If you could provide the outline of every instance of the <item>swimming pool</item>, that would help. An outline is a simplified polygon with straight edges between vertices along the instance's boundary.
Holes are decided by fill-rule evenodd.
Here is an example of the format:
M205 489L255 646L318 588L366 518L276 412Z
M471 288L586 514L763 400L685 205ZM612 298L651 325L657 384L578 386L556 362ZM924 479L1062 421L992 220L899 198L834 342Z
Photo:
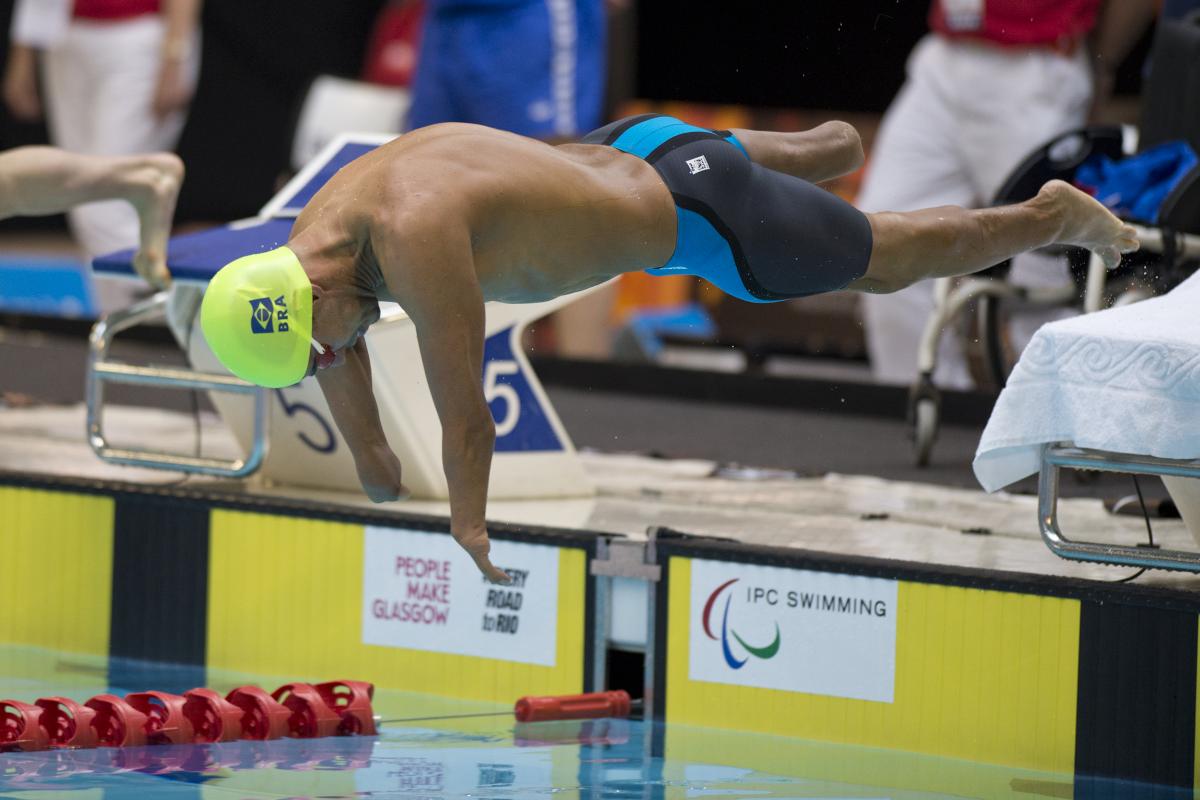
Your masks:
M382 689L376 695L375 710L385 721L379 736L56 751L0 754L0 797L102 797L106 799L139 797L374 798L516 798L545 796L623 798L751 797L756 798L887 798L908 800L956 797L1070 796L1071 778L863 748L830 745L788 738L622 719L515 724L506 705L456 700ZM150 688L179 692L191 687L194 670L146 663L123 662L21 646L0 645L0 697L27 701L57 693L81 701L103 691L119 694ZM250 679L246 674L210 672L206 683L223 691ZM259 684L270 687L287 679L260 675ZM941 783L946 789L935 791L906 788Z
M0 696L25 701L55 693L82 701L106 689L182 691L203 684L223 691L249 682L271 688L296 680L362 679L376 683L379 713L390 722L378 741L332 744L360 755L338 756L338 789L277 790L285 796L346 796L371 774L371 759L386 752L453 779L402 796L527 796L566 791L585 796L626 796L607 783L643 780L632 796L690 797L716 790L733 797L1130 797L1192 797L1200 601L1184 592L768 548L676 535L621 546L653 549L642 594L624 598L602 575L620 541L584 531L494 526L495 552L524 573L519 635L489 631L488 589L464 562L452 566L449 609L460 635L450 641L412 624L398 631L376 616L377 598L408 596L408 577L398 587L373 572L378 564L404 566L408 557L459 559L442 521L310 502L228 495L199 487L159 487L0 474ZM516 697L644 686L657 724L625 723L617 742L605 733L516 728L507 716ZM261 774L332 773L327 767L279 768L325 762L323 744L309 742L290 755L244 758L235 746L187 751L167 773L198 773L204 791ZM83 766L58 771L35 754L29 768L6 756L5 793L37 788L27 781L49 769L56 792L101 775L88 759L142 777L164 769L133 765L123 753L55 756ZM534 763L528 788L496 790L458 781L470 759L499 765ZM614 647L642 647L635 673L606 675L605 652ZM452 715L498 713L494 718L448 719ZM1089 774L1131 782L1102 783Z

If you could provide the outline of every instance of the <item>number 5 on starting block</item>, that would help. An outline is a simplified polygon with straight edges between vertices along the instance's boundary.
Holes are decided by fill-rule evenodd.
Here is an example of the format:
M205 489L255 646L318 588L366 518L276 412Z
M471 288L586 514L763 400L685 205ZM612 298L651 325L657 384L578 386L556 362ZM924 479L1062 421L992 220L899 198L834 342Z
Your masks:
M520 335L516 325L489 336L485 341L484 356L483 390L496 425L496 453L564 451L563 441L556 430L557 420L551 416L549 403L525 359L517 359L518 349L514 347L514 340Z

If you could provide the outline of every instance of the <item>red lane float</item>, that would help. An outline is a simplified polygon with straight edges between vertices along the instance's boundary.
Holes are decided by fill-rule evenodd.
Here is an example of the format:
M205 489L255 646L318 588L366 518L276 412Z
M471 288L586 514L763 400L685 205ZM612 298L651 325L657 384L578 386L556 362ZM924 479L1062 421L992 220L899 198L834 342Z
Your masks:
M226 700L243 711L241 723L243 739L256 740L274 740L287 735L289 731L288 722L291 712L264 690L256 686L247 686L234 689L228 694Z
M326 705L339 715L340 721L337 731L338 735L376 735L377 730L372 706L374 687L371 683L359 681L333 681L317 684L315 688Z
M514 717L521 722L530 722L611 717L628 717L633 703L628 693L622 690L609 691L575 695L553 696L528 696L520 698L516 703L514 709Z
M31 705L15 700L0 700L0 752L13 751L35 751L47 749L50 744L49 734L41 725L43 709L35 705Z
M46 698L39 698L34 703L43 710L41 723L49 736L51 746L58 748L91 748L97 746L98 738L93 725L96 714L94 709L79 704L68 698L55 696Z
M99 747L123 747L144 745L147 741L146 730L148 719L146 715L118 696L110 694L100 694L85 702L85 706L94 710L96 714L92 724L97 736Z
M196 688L184 693L183 714L192 725L194 732L193 741L197 743L210 743L234 741L242 737L243 710L215 691L207 688Z
M185 698L178 695L155 691L126 694L126 701L146 717L145 735L149 744L188 744L194 742L194 726L184 713Z
M224 696L208 688L193 689L181 695L157 691L135 692L123 698L112 694L99 694L81 705L66 697L39 698L33 705L14 700L0 700L0 752L44 750L50 748L128 747L142 745L212 743L239 740L269 740L288 736L296 738L375 735L377 728L372 707L374 685L360 681L332 681L314 685L300 682L286 684L270 694L258 686L240 686Z
M289 735L295 738L323 738L336 735L342 718L322 699L321 694L310 684L297 682L286 684L273 692L272 697L291 712L288 719Z

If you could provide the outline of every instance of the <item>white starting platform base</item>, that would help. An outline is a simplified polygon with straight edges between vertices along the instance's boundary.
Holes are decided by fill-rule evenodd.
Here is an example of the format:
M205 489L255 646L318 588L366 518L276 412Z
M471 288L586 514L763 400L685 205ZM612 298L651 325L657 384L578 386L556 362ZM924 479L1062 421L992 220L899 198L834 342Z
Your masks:
M126 313L122 322L99 323L92 336L92 365L89 372L90 442L100 457L118 463L241 476L254 473L264 484L361 492L352 457L338 433L315 378L285 389L256 391L246 383L233 380L208 348L196 320L205 285L220 267L239 256L269 250L286 243L294 218L338 169L390 139L388 135L358 134L336 137L264 206L258 217L170 240L167 262L176 281L169 293ZM487 303L482 387L495 421L497 438L489 487L490 499L580 497L592 492L574 448L523 353L520 338L527 325L585 295L586 291L544 303L515 305ZM404 483L417 498L446 499L448 491L441 463L441 428L428 390L413 325L399 305L384 303L381 318L364 336L371 358L375 393L387 439L402 463ZM118 451L107 444L103 421L103 381L138 383L163 387L192 388L200 381L243 450L225 466L165 452L161 446L132 445ZM165 316L177 340L185 345L193 372L160 370L110 362L107 347L118 332L154 315ZM96 271L133 278L131 250L95 259ZM261 416L256 415L256 403L266 402ZM219 381L239 386L210 386Z

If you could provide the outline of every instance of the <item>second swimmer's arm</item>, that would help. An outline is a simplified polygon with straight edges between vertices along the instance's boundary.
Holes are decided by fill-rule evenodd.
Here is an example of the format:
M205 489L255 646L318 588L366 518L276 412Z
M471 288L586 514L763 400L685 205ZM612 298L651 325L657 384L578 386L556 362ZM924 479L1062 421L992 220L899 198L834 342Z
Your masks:
M459 309L434 313L416 320L419 346L429 387L442 427L442 458L449 491L452 535L473 558L482 572L494 581L507 582L507 576L492 565L489 559L490 546L485 521L487 494L495 436L495 426L482 392L483 303L477 295L464 298Z
M383 263L419 266L389 270L388 286L414 323L429 389L442 427L442 460L449 491L452 534L490 581L507 582L508 576L490 562L490 544L485 520L488 485L495 438L495 425L483 393L482 370L485 317L483 296L475 272L469 236L433 213L424 217L435 229L410 229L391 238L408 244L404 259L383 257Z

